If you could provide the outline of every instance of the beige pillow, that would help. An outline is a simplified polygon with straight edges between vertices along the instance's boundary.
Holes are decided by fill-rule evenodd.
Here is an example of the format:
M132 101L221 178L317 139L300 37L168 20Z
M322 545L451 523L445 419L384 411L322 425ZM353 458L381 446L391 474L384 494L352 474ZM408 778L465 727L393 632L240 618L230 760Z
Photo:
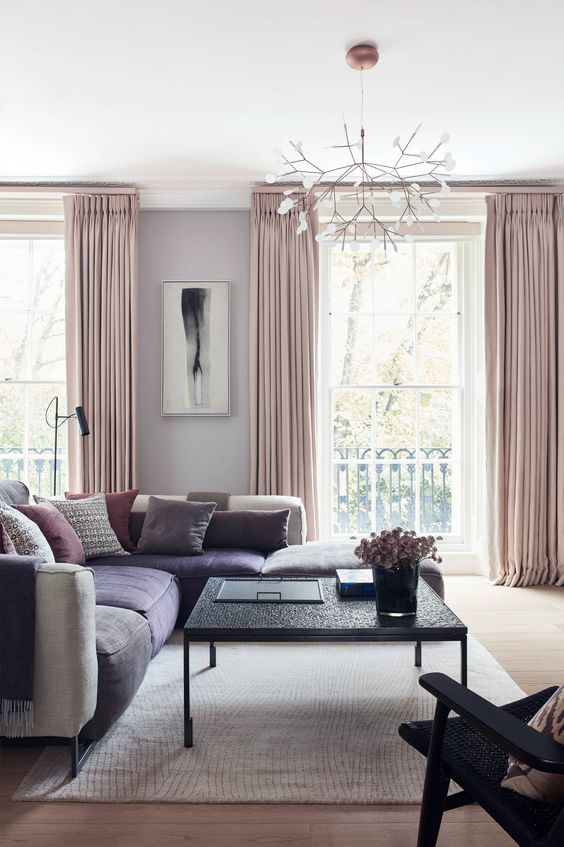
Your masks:
M555 803L564 801L564 775L547 773L535 769L510 757L507 774L501 783L502 787L511 789L524 796L546 803ZM529 721L529 725L545 735L551 736L557 742L564 744L564 685L559 688Z

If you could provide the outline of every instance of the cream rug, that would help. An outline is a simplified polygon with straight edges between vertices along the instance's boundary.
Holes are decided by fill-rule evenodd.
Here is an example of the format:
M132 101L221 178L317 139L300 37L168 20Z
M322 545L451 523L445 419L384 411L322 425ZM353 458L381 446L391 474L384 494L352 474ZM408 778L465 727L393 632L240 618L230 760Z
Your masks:
M421 799L424 760L397 736L397 728L404 720L432 718L433 702L418 684L419 673L441 671L459 679L459 645L455 643L423 644L423 669L413 667L414 649L412 644L217 644L217 667L209 670L207 645L191 646L193 676L192 693L195 745L191 750L183 748L182 685L182 646L179 632L151 663L145 680L131 706L95 750L76 780L68 779L69 749L47 748L16 791L15 800L118 802L418 803ZM490 654L474 638L469 641L469 687L499 704L519 698L523 693Z

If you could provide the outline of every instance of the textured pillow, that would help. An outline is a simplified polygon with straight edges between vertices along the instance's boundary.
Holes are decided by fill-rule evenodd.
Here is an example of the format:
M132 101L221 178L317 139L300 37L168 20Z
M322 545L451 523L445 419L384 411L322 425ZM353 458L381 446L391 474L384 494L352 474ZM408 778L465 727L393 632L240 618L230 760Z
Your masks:
M14 548L17 555L22 555L42 557L47 563L54 563L54 556L46 539L37 525L14 508L0 502L0 523Z
M544 803L555 803L564 801L564 775L544 773L514 759L510 758L507 774L501 783L502 787L513 790L522 795ZM551 736L555 741L564 744L564 685L559 688L529 721L529 725L545 735Z
M137 549L137 553L149 553L167 555L197 555L202 553L203 540L216 504L211 502L172 501L150 496L142 532Z
M62 513L76 533L84 549L86 560L98 557L128 555L122 548L113 529L110 524L104 494L100 493L81 500L71 500L36 497L36 502L50 502Z
M56 562L61 562L82 565L85 561L85 553L78 535L61 512L51 502L43 502L35 505L18 505L14 507L31 520L35 522L45 537L53 553Z
M267 553L282 549L288 546L287 537L290 509L266 511L262 510L216 511L212 516L204 540L204 548L238 548L254 550Z
M135 550L135 543L130 539L129 528L129 518L133 504L139 492L139 489L132 489L123 492L105 493L105 498L109 521L111 526L124 550L131 551ZM82 493L73 493L65 492L65 499L72 500L84 499L92 496L92 494Z

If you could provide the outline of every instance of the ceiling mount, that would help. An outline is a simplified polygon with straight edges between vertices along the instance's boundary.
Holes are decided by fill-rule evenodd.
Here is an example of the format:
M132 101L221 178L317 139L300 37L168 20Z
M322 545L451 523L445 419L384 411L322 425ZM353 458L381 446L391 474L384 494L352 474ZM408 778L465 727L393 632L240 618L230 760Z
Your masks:
M359 70L368 70L375 66L379 60L379 53L377 47L373 44L362 43L353 46L346 52L346 60L348 65L354 69Z

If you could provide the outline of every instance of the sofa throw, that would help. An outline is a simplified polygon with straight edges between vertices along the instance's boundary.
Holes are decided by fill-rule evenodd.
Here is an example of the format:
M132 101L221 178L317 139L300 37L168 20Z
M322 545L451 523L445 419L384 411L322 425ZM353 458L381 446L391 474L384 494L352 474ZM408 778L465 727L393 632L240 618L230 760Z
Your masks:
M22 556L38 556L47 562L54 563L55 559L47 540L36 523L21 513L15 508L0 502L0 523L3 527L3 531L9 540L16 554ZM2 543L5 550L6 544Z
M42 559L37 557L5 556L0 562L0 735L11 737L20 737L30 734L33 727L33 682L35 626L35 588L36 570Z
M143 554L148 553L164 555L198 555L202 553L203 540L216 504L212 502L173 501L150 496L141 536L138 543L137 552Z
M100 557L129 555L121 546L116 535L109 522L108 513L104 494L100 493L81 500L71 500L52 498L35 497L36 502L50 502L63 514L76 533L83 547L86 560Z

